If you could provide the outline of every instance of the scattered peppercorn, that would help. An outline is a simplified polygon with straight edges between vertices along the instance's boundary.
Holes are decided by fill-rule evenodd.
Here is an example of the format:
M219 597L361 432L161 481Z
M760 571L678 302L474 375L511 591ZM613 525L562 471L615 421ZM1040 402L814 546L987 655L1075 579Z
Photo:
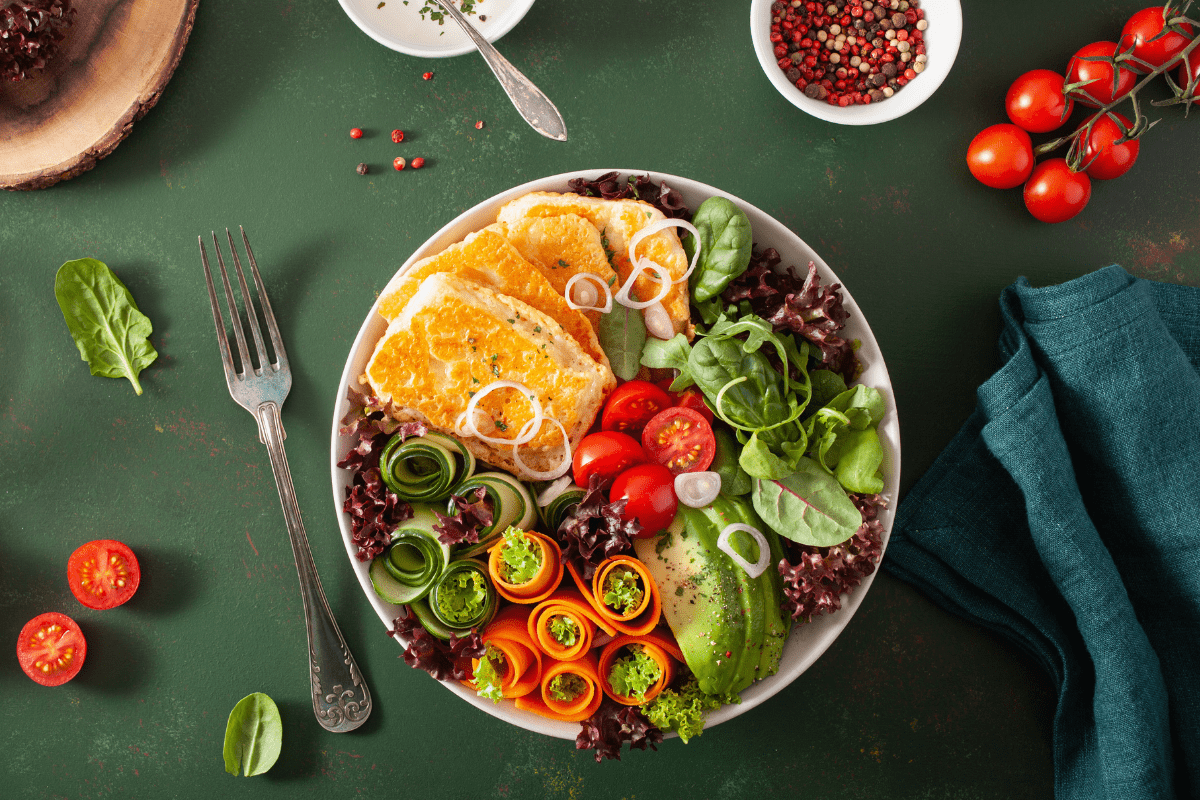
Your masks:
M412 160L411 165L413 169L418 169L424 166L425 160L423 157L417 157Z
M394 169L398 171L404 169L406 165L406 160L402 157L396 157L393 161L393 165Z
M403 131L398 129L396 129L391 132L391 140L396 143L399 143L403 141L405 135Z
M359 163L356 168L356 172L360 175L366 175L369 171L369 166L365 163Z
M475 122L475 128L478 129L482 129L484 126L484 122L482 120Z
M355 127L350 130L350 134L351 138L355 139L359 139L363 137L364 133L362 129Z
M424 78L422 79L428 81L433 78L434 74L433 72L425 72L422 77Z

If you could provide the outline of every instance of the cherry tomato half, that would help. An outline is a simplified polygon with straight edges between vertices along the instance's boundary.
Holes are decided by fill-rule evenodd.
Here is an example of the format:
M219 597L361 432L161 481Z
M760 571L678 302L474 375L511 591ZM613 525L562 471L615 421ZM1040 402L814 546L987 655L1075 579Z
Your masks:
M626 434L615 431L601 431L585 436L573 453L573 477L576 484L582 487L588 487L590 475L596 474L605 480L611 479L629 467L646 461L645 453L637 440Z
M1190 82L1194 81L1192 93L1192 97L1200 99L1200 49L1191 51L1185 63L1181 63L1178 75L1178 85L1185 90Z
M609 494L610 502L627 499L623 517L637 521L642 529L637 538L646 538L656 534L669 525L674 518L678 507L678 502L674 490L674 475L666 468L658 464L641 464L621 472L614 481Z
M714 418L714 414L705 401L702 393L693 387L690 387L682 392L678 397L674 405L696 411L702 416L711 424Z
M100 610L111 609L128 601L135 594L140 582L140 569L138 561L129 547L115 540L98 540L84 544L74 551L68 561L68 582L71 590L80 603L90 608Z
M1116 71L1115 80L1113 65L1109 60L1118 52L1116 42L1095 42L1085 46L1076 52L1069 63L1066 81L1071 84L1088 83L1071 93L1072 97L1083 105L1091 107L1106 105L1128 93L1136 83L1137 77L1136 73L1122 64Z
M1001 189L1013 188L1022 184L1030 175L1034 162L1032 143L1028 133L1014 124L997 124L986 128L974 137L967 150L967 163L972 175L989 187Z
M660 413L647 423L642 435L642 445L651 460L666 467L673 474L706 470L714 458L716 449L715 439L711 425L700 413L689 408L674 407Z
M1086 171L1090 178L1105 180L1117 178L1126 173L1136 161L1141 143L1136 139L1119 144L1112 144L1124 135L1121 125L1127 128L1131 126L1129 119L1115 112L1108 112L1093 126L1086 145L1083 164L1087 164ZM1121 126L1112 119L1113 114L1120 120ZM1091 117L1080 126L1085 126Z
M1126 22L1119 40L1119 48L1123 53L1133 47L1132 56L1156 69L1176 57L1189 43L1194 32L1193 26L1185 24L1180 26L1189 34L1185 36L1171 30L1166 30L1166 22L1163 5L1144 9L1136 13ZM1141 73L1152 71L1134 61L1129 61L1130 68Z
M1064 158L1052 158L1039 163L1024 187L1024 198L1026 206L1032 215L1042 222L1055 223L1066 221L1077 215L1086 205L1090 199L1091 189L1090 179L1085 172L1072 172Z
M1006 96L1006 110L1010 120L1025 131L1032 133L1046 133L1061 127L1070 115L1074 102L1066 98L1063 92L1064 77L1054 71L1045 69L1036 69L1019 76L1010 87Z
M619 431L639 435L647 422L658 413L674 404L670 395L659 387L646 381L631 380L616 388L609 397L602 412L601 427L603 431Z
M35 682L45 686L57 686L65 683L77 675L86 657L86 642L77 622L60 613L51 612L41 614L28 622L20 632L16 648L18 660L23 671Z

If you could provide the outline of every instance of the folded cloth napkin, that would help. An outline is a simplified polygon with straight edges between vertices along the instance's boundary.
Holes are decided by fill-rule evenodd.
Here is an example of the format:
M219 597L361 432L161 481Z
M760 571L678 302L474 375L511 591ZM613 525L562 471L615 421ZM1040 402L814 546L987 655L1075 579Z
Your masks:
M1114 265L1059 286L1035 289L1022 278L1001 293L1003 367L978 390L976 410L937 461L900 504L884 562L889 571L914 584L942 606L1010 638L1044 666L1057 684L1058 699L1053 728L1056 798L1122 800L1200 797L1200 289L1136 279Z

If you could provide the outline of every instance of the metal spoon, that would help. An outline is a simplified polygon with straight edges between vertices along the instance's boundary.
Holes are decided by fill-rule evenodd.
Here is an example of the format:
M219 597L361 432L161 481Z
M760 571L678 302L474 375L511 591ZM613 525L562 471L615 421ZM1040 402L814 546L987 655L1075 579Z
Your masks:
M532 82L497 51L468 21L451 0L430 0L440 7L461 26L463 30L473 41L487 64L522 117L541 135L556 141L567 141L567 134L565 124L557 108Z

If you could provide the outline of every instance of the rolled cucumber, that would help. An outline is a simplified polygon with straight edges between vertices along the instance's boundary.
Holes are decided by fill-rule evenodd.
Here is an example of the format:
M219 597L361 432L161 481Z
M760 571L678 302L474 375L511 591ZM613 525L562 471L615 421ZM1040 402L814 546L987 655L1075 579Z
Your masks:
M463 444L453 437L431 430L422 436L404 438L398 433L389 440L380 457L380 471L385 484L403 500L410 502L437 502L449 497L455 487L474 472L476 459Z
M472 556L484 552L492 546L510 525L525 530L532 529L537 519L537 509L532 495L522 482L508 473L496 471L480 473L462 482L454 491L459 497L477 488L483 488L492 507L493 523L480 531L478 543L465 544L456 549L455 556ZM452 514L455 510L451 503L448 509Z
M392 535L391 543L385 552L373 560L368 572L376 593L388 603L406 604L425 596L444 572L450 560L450 548L439 541L434 525L438 522L431 506L414 505L412 518L402 523Z

